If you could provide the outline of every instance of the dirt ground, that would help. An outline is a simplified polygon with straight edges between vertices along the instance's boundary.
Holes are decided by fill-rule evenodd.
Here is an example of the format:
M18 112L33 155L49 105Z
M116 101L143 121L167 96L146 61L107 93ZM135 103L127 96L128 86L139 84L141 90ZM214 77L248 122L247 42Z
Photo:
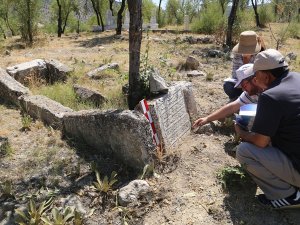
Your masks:
M260 205L254 198L255 194L260 192L252 182L228 187L225 192L217 175L224 167L238 165L237 161L226 152L234 147L232 127L227 127L218 122L196 132L192 132L182 139L174 149L167 151L165 171L157 169L158 175L147 180L156 193L156 197L135 207L126 214L113 210L115 200L109 200L106 208L101 207L103 201L91 186L95 178L90 169L90 163L96 161L101 169L101 173L108 174L113 170L118 171L119 185L133 178L131 174L110 158L89 153L89 146L75 146L68 141L61 138L60 132L44 126L41 122L36 121L31 124L31 129L23 132L20 111L11 105L0 104L0 137L8 137L11 147L11 152L5 156L0 156L0 182L3 188L4 181L8 180L12 181L12 190L16 197L8 199L0 196L0 224L13 224L11 210L15 208L24 207L28 199L33 196L40 201L51 195L59 196L53 205L57 207L62 207L70 196L80 199L79 203L75 201L85 216L85 224L124 224L126 218L129 224L143 224L147 225L166 224L186 225L195 224L204 224L208 225L223 224L276 225L280 224L295 225L300 223L300 210L286 210L276 211ZM188 34L163 34L150 32L148 37L144 34L142 52L145 52L147 39L149 38L149 63L159 68L162 74L168 81L175 80L187 80L193 83L199 115L205 115L225 104L228 100L222 89L223 79L230 75L231 62L222 58L210 58L193 55L200 61L201 65L199 69L213 76L212 80L208 81L206 76L189 78L176 70L195 49L205 52L207 48L217 48L216 44L190 44L185 41L187 36L202 37L204 35ZM104 62L118 62L123 72L128 72L128 33L124 31L122 37L115 37L112 32L106 32L95 34L68 35L61 38L43 36L33 48L19 49L16 39L6 41L4 45L9 49L9 55L3 47L0 65L3 69L9 66L39 58L49 59L54 58L76 69L77 61L84 64L83 74ZM288 39L280 50L284 54L291 52L300 55L300 41L295 39ZM257 32L263 36L268 48L276 47L268 29ZM291 62L291 68L299 71L300 66L299 55L296 61Z

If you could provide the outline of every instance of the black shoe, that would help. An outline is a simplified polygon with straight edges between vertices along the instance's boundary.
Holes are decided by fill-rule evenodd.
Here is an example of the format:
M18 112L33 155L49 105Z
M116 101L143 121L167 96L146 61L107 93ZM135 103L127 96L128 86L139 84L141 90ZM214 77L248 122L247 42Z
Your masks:
M263 194L258 195L257 198L260 203L264 205L269 206L275 209L283 209L296 208L300 208L300 191L298 190L292 195L286 198L274 200L271 200L267 199L265 195Z

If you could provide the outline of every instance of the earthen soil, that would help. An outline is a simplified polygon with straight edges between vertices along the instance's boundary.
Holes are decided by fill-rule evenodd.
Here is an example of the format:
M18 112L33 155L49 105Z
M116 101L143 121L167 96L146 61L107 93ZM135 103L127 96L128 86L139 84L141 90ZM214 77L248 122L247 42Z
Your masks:
M33 196L40 201L54 193L58 196L55 202L55 207L60 207L66 198L72 196L78 198L83 206L86 224L123 224L126 218L129 224L145 224L149 225L164 224L204 224L208 225L223 224L247 224L256 225L299 224L300 218L300 210L294 210L276 211L260 205L254 198L255 194L261 192L252 182L238 183L225 189L217 175L227 166L235 166L239 163L227 152L235 147L232 127L216 122L183 137L174 148L167 151L165 157L160 159L160 167L156 168L156 176L147 180L154 190L156 196L152 199L130 209L127 214L114 210L114 200L108 200L105 204L99 194L91 188L94 177L89 166L92 161L97 161L103 174L108 173L114 169L119 172L119 185L134 178L110 158L87 153L90 147L84 146L74 146L68 141L61 138L60 132L44 126L39 120L31 123L30 130L24 131L20 111L15 107L1 103L0 108L0 136L8 137L11 146L9 154L0 158L0 178L2 185L7 179L12 182L13 192L17 197L13 199L0 198L0 224L14 224L8 219L11 215L8 202L14 202L13 208L25 207L28 199ZM175 71L194 50L204 50L208 48L216 48L216 44L190 44L184 41L187 36L199 37L202 35L188 34L150 34L149 62L159 68L162 74L168 81L175 80L188 80L193 83L199 116L207 114L227 103L228 100L222 89L223 79L230 75L231 62L222 58L210 58L195 56L201 63L201 70L212 76L212 80L207 80L206 76L189 78L183 73ZM9 40L6 44L11 46L10 55L3 54L0 64L1 68L38 58L55 58L71 67L78 62L84 62L86 72L109 58L120 63L122 71L126 72L128 68L128 33L124 32L122 38L115 38L111 31L99 34L86 34L65 36L60 39L53 37L45 37L34 48L17 49L13 47L18 40ZM289 39L281 50L285 54L291 51L299 55L300 51L299 41ZM274 47L269 30L261 30L261 34L265 39L268 47ZM299 60L292 63L292 67L299 68ZM142 53L145 49L147 37L144 36Z

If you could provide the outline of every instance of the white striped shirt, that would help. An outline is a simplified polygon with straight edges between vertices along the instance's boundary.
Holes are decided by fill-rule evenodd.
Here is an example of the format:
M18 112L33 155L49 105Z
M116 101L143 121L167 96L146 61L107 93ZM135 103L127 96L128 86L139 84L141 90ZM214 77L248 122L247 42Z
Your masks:
M240 105L241 106L247 104L253 104L253 103L257 104L258 100L258 96L256 95L251 96L245 91L243 91L243 92L240 96L236 101L238 101Z

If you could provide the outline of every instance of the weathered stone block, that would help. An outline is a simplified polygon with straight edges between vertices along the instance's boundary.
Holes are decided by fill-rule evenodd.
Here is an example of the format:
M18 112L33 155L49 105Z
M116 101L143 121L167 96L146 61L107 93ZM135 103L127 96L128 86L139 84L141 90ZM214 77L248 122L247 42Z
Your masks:
M65 81L72 70L67 66L63 64L56 60L52 59L50 60L45 60L48 72L46 77L47 83L49 83L53 84L54 82L61 81Z
M13 78L4 70L0 68L0 99L17 105L19 104L19 100L18 99L21 95L25 95L30 94L30 93L29 89L25 87L20 83L18 82Z
M95 69L87 73L87 76L92 79L100 79L101 77L101 73L104 73L102 72L108 69L117 69L119 68L119 64L117 63L111 63L109 64L103 65L98 68Z
M30 83L31 82L35 82L36 79L40 79L45 80L48 73L47 67L45 61L41 59L37 59L29 62L22 63L11 67L7 67L7 73L8 73L14 78L21 83L26 85Z
M21 96L20 99L21 106L24 111L32 117L38 119L42 121L46 124L53 127L53 128L62 129L63 125L63 116L68 112L72 112L73 110L69 108L64 106L59 103L48 98L44 96L39 95L35 95L33 96Z
M136 111L124 110L125 111L117 110L102 111L98 110L86 110L65 114L63 119L64 125L64 133L68 136L83 141L100 152L101 153L111 154L118 159L132 167L141 168L149 162L151 153L152 153L155 147L152 139L150 126L144 115Z
M88 101L91 102L97 106L101 106L103 103L107 101L107 99L100 93L96 91L91 90L87 88L79 86L80 85L74 85L73 87L75 92L80 99L84 101Z
M184 92L189 93L189 83L187 82L182 83L177 83L176 85L169 87L169 92L164 95L148 101L150 113L154 122L155 127L160 139L160 141L166 149L171 147L182 137L189 132L191 128L191 124L189 115L187 110Z

